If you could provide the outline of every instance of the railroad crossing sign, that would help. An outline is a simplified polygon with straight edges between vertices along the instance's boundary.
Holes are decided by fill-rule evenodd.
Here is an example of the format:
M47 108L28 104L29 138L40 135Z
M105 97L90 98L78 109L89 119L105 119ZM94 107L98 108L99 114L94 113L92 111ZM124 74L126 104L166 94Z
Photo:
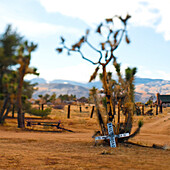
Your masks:
M113 127L112 123L107 123L108 130L108 134L110 138L110 147L114 147L115 149L116 145L115 136L114 134Z
M104 140L109 139L110 141L110 147L116 148L114 147L116 147L116 143L115 138L120 138L129 136L129 133L126 133L115 135L113 130L113 126L111 122L109 123L107 123L108 131L108 135L106 136L99 136L95 137L95 141L98 140Z

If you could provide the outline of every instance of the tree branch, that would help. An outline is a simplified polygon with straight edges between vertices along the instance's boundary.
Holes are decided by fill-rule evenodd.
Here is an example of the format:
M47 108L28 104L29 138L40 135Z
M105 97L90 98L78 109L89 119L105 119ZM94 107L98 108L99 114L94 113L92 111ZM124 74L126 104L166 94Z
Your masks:
M100 63L103 56L102 55L101 51L100 51L97 49L91 44L86 40L86 43L94 50L100 54L100 59L99 57L98 63Z
M81 57L85 60L93 64L94 65L98 64L98 62L94 62L91 60L85 57L83 53L79 50L74 49L73 51L73 49L69 49L68 47L64 45L63 49L64 48L67 49L69 52L72 51L80 53Z

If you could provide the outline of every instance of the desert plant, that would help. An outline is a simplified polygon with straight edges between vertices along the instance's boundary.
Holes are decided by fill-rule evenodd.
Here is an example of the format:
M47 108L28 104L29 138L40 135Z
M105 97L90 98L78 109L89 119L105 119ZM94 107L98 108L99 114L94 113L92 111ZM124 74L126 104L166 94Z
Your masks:
M124 122L125 127L123 128L127 129L127 132L130 132L132 127L132 118L134 110L134 86L133 82L134 80L134 76L136 73L136 68L127 68L125 71L125 78L122 77L120 70L120 63L117 62L117 58L114 53L118 48L124 37L126 43L129 44L130 42L127 32L127 22L131 16L127 14L125 18L116 15L112 18L108 18L103 22L99 24L96 30L97 34L98 34L103 38L99 40L99 48L95 46L95 42L91 43L89 38L90 34L89 30L86 31L85 35L81 37L79 41L70 47L67 46L65 39L61 36L61 47L55 49L61 54L65 49L68 53L69 56L71 52L79 53L82 58L96 66L95 72L91 75L89 82L93 81L96 77L100 69L102 69L102 74L100 74L100 78L102 82L105 96L106 97L107 111L107 122L113 122L114 128L119 127L119 122L116 126L114 118L115 112L115 104L121 100L120 106L124 104L125 124ZM91 57L88 57L84 54L83 49L85 47L90 48L95 51L99 58L95 62ZM110 62L113 62L113 65L117 73L118 79L118 84L112 79L112 73L107 71L107 67ZM115 30L113 19L117 18L120 21L122 25L120 29ZM98 117L102 132L105 132L106 126L102 120ZM99 113L98 116L102 116ZM115 94L113 97L113 93Z
M24 118L24 114L22 114L22 91L24 80L25 75L28 74L32 74L39 75L39 73L35 72L38 70L35 68L30 68L29 66L31 58L31 54L37 47L37 45L36 45L31 42L30 45L26 40L20 47L18 51L18 62L20 66L18 70L19 72L18 81L17 96L17 100L18 118L18 127L20 128L24 128L25 126Z
M30 115L39 116L43 118L46 117L51 114L51 110L53 110L51 108L47 108L43 110L40 110L33 108L31 109L30 109L29 113Z

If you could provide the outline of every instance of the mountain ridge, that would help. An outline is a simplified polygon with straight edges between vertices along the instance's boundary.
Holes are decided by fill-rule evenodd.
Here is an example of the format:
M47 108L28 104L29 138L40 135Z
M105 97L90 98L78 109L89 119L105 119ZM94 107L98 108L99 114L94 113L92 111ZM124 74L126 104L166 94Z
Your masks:
M47 93L51 95L52 93L56 93L57 97L58 96L61 94L71 94L76 95L77 98L83 97L88 97L89 95L89 89L93 87L95 87L99 89L102 88L102 83L99 81L88 83L83 83L74 81L57 79L49 82L42 78L35 78L37 79L32 79L30 82L33 84L38 83L37 88L38 86L38 90L34 92L33 97L34 98L38 98L39 93L40 94L44 94L43 95ZM145 103L151 96L156 97L156 93L165 94L170 94L170 81L168 80L158 79L140 78L136 78L135 81L135 101L137 102L141 102Z

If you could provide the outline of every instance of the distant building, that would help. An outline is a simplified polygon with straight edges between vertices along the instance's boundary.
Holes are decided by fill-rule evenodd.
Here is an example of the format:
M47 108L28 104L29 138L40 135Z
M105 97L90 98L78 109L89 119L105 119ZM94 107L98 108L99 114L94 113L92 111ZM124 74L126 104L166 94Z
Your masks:
M160 107L160 111L162 114L162 105L167 105L165 106L170 105L170 95L160 95L158 92L157 94L157 101L156 102L159 107Z
M170 104L170 95L160 95L158 92L157 94L157 103L158 105L163 104Z

